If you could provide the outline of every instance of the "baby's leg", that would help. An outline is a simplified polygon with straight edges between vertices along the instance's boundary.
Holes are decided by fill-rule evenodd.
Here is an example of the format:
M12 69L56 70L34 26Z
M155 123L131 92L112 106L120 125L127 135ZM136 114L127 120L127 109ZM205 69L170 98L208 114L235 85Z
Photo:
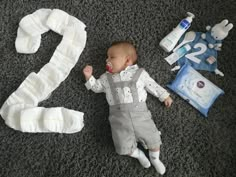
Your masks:
M162 175L165 173L166 169L164 165L160 160L159 157L160 153L160 149L158 148L154 148L156 149L149 149L149 154L150 160L153 166L155 167L156 171Z
M145 168L149 168L151 166L150 162L146 156L145 156L144 152L137 148L130 154L128 155L139 160L140 164Z

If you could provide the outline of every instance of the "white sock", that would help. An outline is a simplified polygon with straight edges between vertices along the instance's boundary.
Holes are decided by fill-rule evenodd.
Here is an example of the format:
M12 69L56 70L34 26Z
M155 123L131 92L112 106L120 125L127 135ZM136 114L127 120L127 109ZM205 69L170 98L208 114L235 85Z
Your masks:
M149 151L149 154L150 160L153 166L155 167L156 171L162 175L165 173L166 169L164 165L160 160L159 157L160 151L155 152Z
M151 166L150 162L143 152L144 151L139 150L141 149L136 148L130 156L139 160L140 164L145 168L149 168Z

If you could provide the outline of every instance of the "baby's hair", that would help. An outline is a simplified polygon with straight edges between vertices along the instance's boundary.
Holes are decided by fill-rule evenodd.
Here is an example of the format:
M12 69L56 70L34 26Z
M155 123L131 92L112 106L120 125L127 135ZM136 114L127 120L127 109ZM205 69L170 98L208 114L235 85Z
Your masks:
M127 44L131 45L135 48L134 44L132 42L124 40L120 40L122 41L116 41L111 44L111 46L113 46L123 44Z

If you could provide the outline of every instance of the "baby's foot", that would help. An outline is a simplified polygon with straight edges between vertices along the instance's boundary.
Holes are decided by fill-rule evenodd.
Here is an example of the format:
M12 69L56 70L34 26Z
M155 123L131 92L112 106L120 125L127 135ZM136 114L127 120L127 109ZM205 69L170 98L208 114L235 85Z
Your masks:
M130 156L135 158L139 160L140 164L145 168L149 168L151 166L150 162L143 152L142 150L141 152L141 150L137 148L137 150L136 148Z
M162 162L160 161L159 157L160 151L155 152L149 151L150 160L153 166L155 167L156 171L162 175L165 173L166 169L166 168Z

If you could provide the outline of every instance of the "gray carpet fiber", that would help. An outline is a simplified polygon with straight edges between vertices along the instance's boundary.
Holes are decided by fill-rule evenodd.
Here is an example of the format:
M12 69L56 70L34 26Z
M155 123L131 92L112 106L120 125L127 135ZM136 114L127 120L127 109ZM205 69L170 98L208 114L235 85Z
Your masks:
M167 83L174 79L176 74L170 72L170 66L162 59L168 55L158 46L160 40L177 25L180 20L185 17L187 10L197 15L192 24L191 30L204 32L207 25L213 25L226 18L236 26L236 0L218 0L181 1L175 0L106 0L102 1L96 0L43 0L39 1L27 0L1 0L0 5L0 106L31 72L38 72L42 66L48 62L62 37L51 31L42 35L42 43L37 53L29 55L16 53L14 44L19 22L24 16L42 8L59 8L83 21L87 26L87 44L78 62L71 72L68 78L54 91L49 99L42 102L39 106L50 107L61 106L80 111L85 113L84 121L85 125L82 131L74 134L42 133L23 133L12 129L5 125L4 120L0 117L0 177L7 177L138 177L148 177L159 176L153 167L146 169L142 168L138 161L126 156L119 156L115 152L112 140L110 126L108 120L108 105L103 94L96 94L85 89L82 69L87 63L94 66L94 76L99 77L105 70L106 51L112 42L119 40L128 40L134 42L138 51L138 64L146 69L153 78L165 88ZM219 97L211 109L207 120L199 112L174 93L169 90L174 100L173 105L169 110L153 96L148 96L147 104L153 115L154 121L162 134L161 158L168 169L164 176L173 177L231 177L236 176L236 121L235 117L236 94L235 90L236 78L236 38L235 27L223 42L223 47L218 57L219 69L226 73L224 78L211 73L200 71L203 75L225 91L225 95Z

